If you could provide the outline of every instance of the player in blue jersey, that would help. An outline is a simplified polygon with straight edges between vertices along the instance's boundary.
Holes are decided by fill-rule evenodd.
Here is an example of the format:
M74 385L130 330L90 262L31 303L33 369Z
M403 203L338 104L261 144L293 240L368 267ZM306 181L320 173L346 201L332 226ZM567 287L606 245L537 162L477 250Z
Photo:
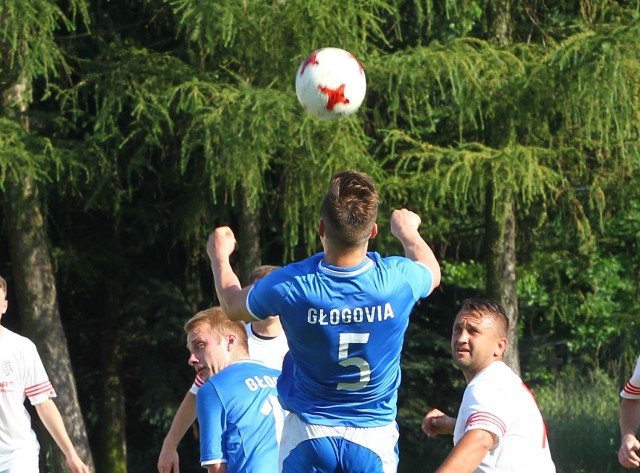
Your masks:
M420 217L407 209L395 210L391 217L391 231L404 247L405 257L383 257L374 252L368 252L368 243L378 232L376 221L379 197L373 181L364 173L350 171L334 175L322 204L318 230L324 251L300 262L280 268L251 286L242 288L228 260L235 247L235 237L229 227L219 227L210 235L207 247L218 297L232 319L244 320L261 319L278 313L289 342L289 353L285 358L278 388L281 405L290 412L285 422L280 449L280 466L282 472L343 472L356 473L395 472L397 468L397 393L400 382L400 358L404 334L408 326L410 312L417 301L429 295L440 282L440 267L432 251L419 233Z
M201 376L212 374L200 372L196 377L193 383L176 412L170 428L163 442L157 465L159 473L179 473L179 457L177 447L189 428L193 425L197 417L196 406L196 396L199 389L206 380ZM256 320L245 324L248 339L249 357L263 362L268 366L278 370L282 369L282 360L288 349L287 341L278 317L274 316L263 320ZM249 283L251 284L273 271L277 266L262 265L255 268L249 276Z
M249 358L247 335L244 324L230 320L219 306L198 313L186 323L187 345L191 354L188 362L199 372L212 374L199 390L196 397L197 415L200 428L200 463L210 473L276 473L278 469L278 446L285 414L278 403L276 385L280 371L268 367L263 363Z

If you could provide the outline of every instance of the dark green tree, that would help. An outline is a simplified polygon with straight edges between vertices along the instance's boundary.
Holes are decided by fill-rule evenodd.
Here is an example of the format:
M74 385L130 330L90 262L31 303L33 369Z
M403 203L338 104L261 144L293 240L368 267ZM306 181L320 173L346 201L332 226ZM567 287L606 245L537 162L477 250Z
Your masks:
M76 390L76 384L58 306L55 277L43 213L42 197L39 190L48 177L47 173L59 166L61 156L51 151L49 140L40 136L36 127L31 125L30 106L33 101L33 83L36 79L45 80L65 69L64 55L55 39L57 31L72 28L72 23L55 2L8 1L0 5L0 92L2 96L0 119L3 137L0 141L2 169L2 197L20 318L24 331L38 346L46 368L59 394L56 402L65 422L65 426L81 458L92 467L92 458L84 422ZM48 471L65 471L66 459L49 435L40 435ZM83 2L71 1L70 7L74 13L87 7Z

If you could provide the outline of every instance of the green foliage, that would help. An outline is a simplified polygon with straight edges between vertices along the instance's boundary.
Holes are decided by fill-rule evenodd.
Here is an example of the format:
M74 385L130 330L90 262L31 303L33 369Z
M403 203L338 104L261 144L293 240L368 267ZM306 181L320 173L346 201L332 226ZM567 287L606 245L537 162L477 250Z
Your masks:
M606 161L606 166L601 167L602 172L612 171L625 172L636 167L639 159L638 140L640 109L637 100L640 90L640 65L633 51L640 47L640 27L636 21L625 25L605 26L572 36L564 41L548 56L548 60L534 72L532 80L538 83L552 81L556 86L556 108L561 118L558 143L573 142L588 154L589 158L601 162ZM611 165L611 159L619 160L616 167Z
M69 5L70 16L66 14L57 2L44 0L4 0L0 5L0 91L16 82L20 78L24 78L29 82L38 78L47 77L65 65L64 54L56 40L55 35L58 30L62 28L69 30L73 29L73 22L77 11L86 17L87 3L83 0L70 0Z
M11 119L0 116L0 188L3 188L7 174L12 173L18 176L29 176L39 180L47 180L47 157L53 153L50 141L26 132L21 124Z
M167 0L178 19L180 30L197 50L200 61L212 69L220 71L232 71L257 86L266 86L274 81L281 82L280 87L291 84L299 63L314 50L326 46L341 47L363 57L366 50L369 54L372 45L385 43L388 25L394 28L392 19L397 19L397 13L393 2L381 0L369 0L358 2L342 2L335 0L324 2L239 2L231 0L213 1Z
M61 300L82 382L81 395L92 426L100 413L91 389L99 385L98 360L90 356L100 333L96 306L106 285L118 295L122 345L127 351L125 382L131 434L129 439L132 471L152 470L160 441L192 376L183 363L182 321L195 310L214 303L203 240L215 224L238 224L240 195L259 211L264 260L278 264L317 250L318 207L331 173L348 168L370 172L379 184L382 200L379 215L380 234L371 246L387 254L403 251L387 230L391 208L415 209L422 217L421 233L429 239L443 265L443 283L437 294L416 309L406 342L400 399L401 469L407 472L437 465L450 448L450 440L426 440L418 426L427 407L437 405L455 412L464 379L451 367L448 343L451 319L462 298L484 292L484 212L511 198L518 218L517 261L522 367L528 378L538 383L550 382L563 364L574 363L580 367L607 366L611 359L637 352L639 267L640 203L639 183L638 1L512 2L513 36L510 46L497 47L490 28L500 1L422 1L300 2L158 0L93 2L40 2L11 0L0 5L0 90L20 79L28 83L30 133L12 119L0 116L0 183L9 172L32 176L42 184ZM344 47L357 55L365 67L369 85L365 104L356 116L334 123L319 122L304 113L294 95L294 77L299 64L312 50L325 46ZM93 22L87 35L68 36L68 30L81 30L90 14ZM584 429L574 418L567 426ZM561 402L575 403L572 392Z

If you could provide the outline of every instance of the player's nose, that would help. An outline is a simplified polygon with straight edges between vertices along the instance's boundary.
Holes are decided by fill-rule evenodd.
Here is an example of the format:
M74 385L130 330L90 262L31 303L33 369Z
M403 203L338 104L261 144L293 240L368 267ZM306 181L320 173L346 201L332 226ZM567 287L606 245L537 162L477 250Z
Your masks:
M189 356L188 360L188 364L191 366L193 366L199 362L199 361L193 353Z

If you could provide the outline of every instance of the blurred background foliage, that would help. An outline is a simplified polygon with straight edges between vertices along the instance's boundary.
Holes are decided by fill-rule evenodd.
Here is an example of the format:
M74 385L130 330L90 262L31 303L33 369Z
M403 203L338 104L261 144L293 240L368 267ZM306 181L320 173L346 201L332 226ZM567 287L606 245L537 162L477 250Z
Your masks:
M640 5L639 1L489 0L238 1L234 0L7 0L0 4L0 90L5 101L0 120L0 218L0 271L11 283L16 268L30 263L10 257L7 181L33 180L37 188L78 395L98 473L154 471L163 437L194 375L187 366L182 323L198 310L216 303L204 245L210 229L228 223L243 237L233 261L243 278L255 264L284 264L320 250L316 232L320 200L332 173L346 169L364 170L375 177L381 191L380 233L371 248L386 255L403 251L387 229L392 208L407 207L422 215L422 231L443 266L443 283L436 293L416 306L406 338L399 408L401 472L433 471L451 448L451 438L426 439L419 429L422 416L432 406L455 414L465 384L450 361L449 342L451 320L464 297L487 295L487 221L505 201L513 204L516 225L514 270L518 299L517 350L522 376L537 396L548 424L550 442L559 472L616 472L618 393L640 352L638 305L640 273L640 129ZM323 46L343 47L358 56L368 75L368 93L359 114L336 123L322 123L304 114L295 97L294 78L298 65L311 51ZM199 471L195 429L181 444L181 471ZM123 405L121 432L109 431L103 423ZM21 330L19 304L13 304L3 324ZM120 386L107 396L105 383ZM9 100L19 90L22 102Z

